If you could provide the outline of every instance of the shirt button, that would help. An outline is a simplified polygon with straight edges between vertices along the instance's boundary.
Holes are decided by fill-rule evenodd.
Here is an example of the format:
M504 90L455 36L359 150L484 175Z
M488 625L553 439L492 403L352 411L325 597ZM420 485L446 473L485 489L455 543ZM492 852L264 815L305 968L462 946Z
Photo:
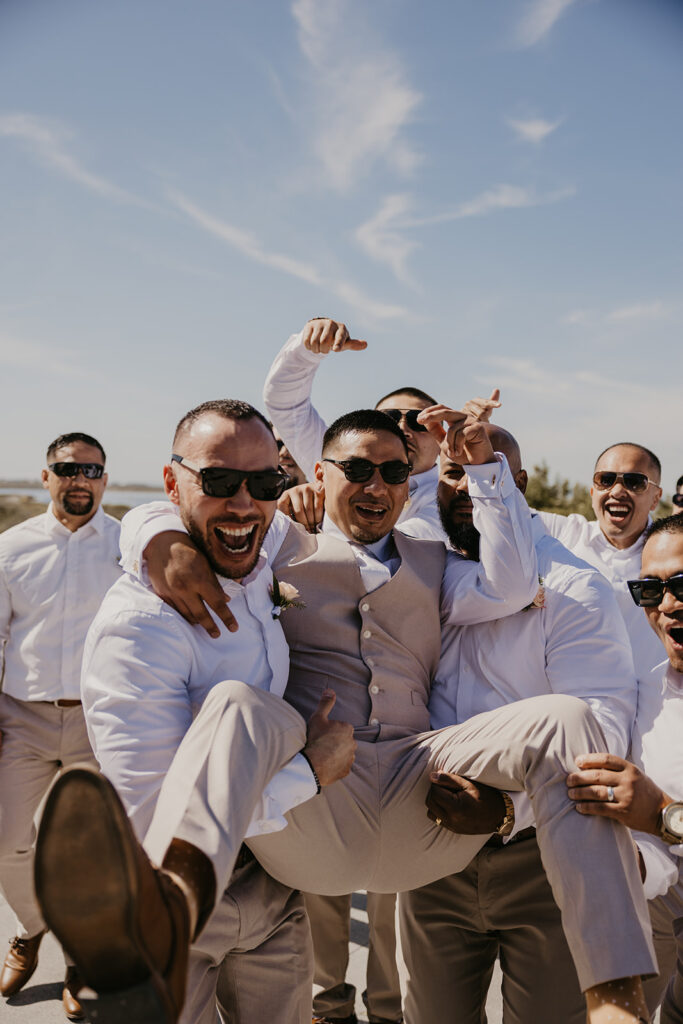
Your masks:
M367 657L366 662L369 667L373 667L375 663L373 658L368 658Z
M367 638L371 638L372 634L371 630L367 629L363 631L363 637L367 639Z
M380 724L378 719L377 718L373 718L370 720L370 724L374 726L378 726Z
M366 612L370 610L370 605L367 603L363 603L361 606L361 611Z
M373 694L377 694L381 691L380 690L379 686L375 685L371 686L370 691Z

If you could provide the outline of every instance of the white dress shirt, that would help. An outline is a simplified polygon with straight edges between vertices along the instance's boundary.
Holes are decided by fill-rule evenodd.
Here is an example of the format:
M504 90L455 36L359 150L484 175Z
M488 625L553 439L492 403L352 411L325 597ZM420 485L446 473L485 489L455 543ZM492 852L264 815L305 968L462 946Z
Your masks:
M495 621L443 630L442 653L429 704L432 728L462 723L473 716L522 699L550 693L570 694L587 701L604 732L608 751L623 757L627 751L636 708L637 688L629 640L612 590L604 577L547 534L538 516L532 518L539 577L543 582L543 607L533 606ZM515 832L533 823L533 814L526 794L512 793L515 810Z
M70 531L57 519L51 503L47 512L24 521L0 535L0 648L4 647L3 663L0 669L3 692L22 701L79 700L81 664L86 633L108 589L119 577L119 522L98 509L93 517L76 531Z
M303 331L291 336L276 357L268 373L264 387L264 402L269 416L290 452L309 480L313 480L315 464L320 460L323 439L327 425L310 401L314 377L325 354L313 353L303 345ZM410 536L445 541L446 537L439 518L436 493L439 467L435 466L424 472L411 476L409 483L409 498L396 526Z
M631 758L661 789L675 800L683 800L683 673L676 672L666 660L639 682L638 706L632 741ZM647 871L645 886L647 898L665 893L669 887L683 877L683 844L670 846L654 835L634 833L646 863Z
M548 532L573 552L600 571L610 582L614 590L632 645L636 674L639 679L645 677L665 656L663 646L649 625L643 612L632 600L626 580L639 578L641 574L641 554L645 539L644 533L627 549L618 549L609 542L602 532L598 523L589 521L584 516L577 514L565 516L544 512L538 512Z
M255 569L242 583L220 579L239 624L239 632L230 634L216 617L222 636L213 640L201 626L192 626L138 580L126 574L108 594L88 634L83 665L82 696L90 740L99 763L121 796L139 837L143 838L149 826L162 782L181 741L211 687L221 681L235 679L282 697L288 679L288 648L272 600L272 571L263 553ZM283 813L315 795L317 788L308 764L299 754L269 782L246 835L279 830L287 825Z

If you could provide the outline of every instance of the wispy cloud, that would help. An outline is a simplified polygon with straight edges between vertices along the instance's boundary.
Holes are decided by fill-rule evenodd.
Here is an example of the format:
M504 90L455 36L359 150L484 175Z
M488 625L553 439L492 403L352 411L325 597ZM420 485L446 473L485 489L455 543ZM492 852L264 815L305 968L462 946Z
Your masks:
M78 353L59 347L59 358L55 358L55 345L31 341L8 334L0 329L0 365L14 369L29 370L33 373L75 379L96 377L91 367L85 365Z
M552 122L539 118L534 119L520 120L510 118L506 121L520 140L537 144L541 142L556 130L561 122L559 121Z
M375 215L356 229L355 238L365 253L376 262L389 266L399 281L412 286L413 282L407 267L408 258L413 250L418 247L418 243L407 239L397 229L396 224L404 221L410 207L410 197L404 194L394 194L386 197Z
M619 325L626 326L630 324L636 325L669 318L675 313L674 307L660 300L619 307L607 312L587 309L578 309L571 311L562 318L561 322L566 325L571 326L593 327L607 325Z
M487 215L497 210L520 209L552 204L571 198L576 194L576 189L572 186L540 194L532 188L507 184L500 184L455 207L438 214L409 221L406 226L419 226L442 223L466 218Z
M406 135L406 128L414 119L422 97L410 83L399 56L377 41L367 19L367 9L357 0L295 0L291 9L298 28L299 43L306 62L308 88L314 106L312 146L323 167L326 182L336 190L345 191L380 162L398 176L410 175L422 158Z
M518 45L525 47L530 47L535 45L547 35L558 20L577 0L532 0L527 5L523 16L517 27L516 38Z
M370 320L381 320L394 319L407 316L407 311L402 307L377 301L368 296L359 288L350 282L325 278L315 266L285 254L276 252L268 248L251 232L238 228L208 212L176 190L168 190L167 195L170 202L197 225L241 253L250 260L292 276L310 285L334 294Z
M36 159L44 165L56 171L64 177L102 197L116 202L140 206L149 206L146 202L120 187L106 178L91 172L68 150L68 144L73 137L73 133L63 125L35 115L23 113L7 113L0 116L0 137L16 139L25 145Z

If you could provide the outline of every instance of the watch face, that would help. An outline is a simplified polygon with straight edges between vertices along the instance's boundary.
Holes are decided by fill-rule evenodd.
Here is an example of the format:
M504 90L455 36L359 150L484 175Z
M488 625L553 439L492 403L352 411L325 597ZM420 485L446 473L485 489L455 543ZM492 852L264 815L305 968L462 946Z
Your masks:
M679 836L683 842L683 803L672 803L665 808L663 814L663 823L667 831L671 834Z

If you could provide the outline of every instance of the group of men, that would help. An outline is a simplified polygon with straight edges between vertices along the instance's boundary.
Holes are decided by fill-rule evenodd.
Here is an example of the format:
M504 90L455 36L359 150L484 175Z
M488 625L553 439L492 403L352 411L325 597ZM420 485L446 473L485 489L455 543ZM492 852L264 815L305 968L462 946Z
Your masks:
M679 737L683 689L683 515L651 523L662 493L657 456L637 443L612 444L596 461L592 491L596 521L529 513L521 453L513 435L490 422L498 392L453 411L416 387L403 388L326 426L310 402L314 374L326 354L366 348L339 322L317 318L287 342L268 375L264 398L272 424L245 402L207 401L180 419L163 480L170 502L133 510L124 520L118 565L118 526L98 508L106 482L103 450L88 434L63 435L49 448L44 480L52 498L48 512L0 537L0 640L4 641L3 691L0 698L0 884L19 921L0 979L0 991L9 997L30 980L46 926L61 940L68 963L63 1007L71 1020L201 1024L273 1021L296 1024L312 1019L342 1024L355 1022L355 993L345 980L351 892L367 889L371 936L366 1003L370 1022L481 1022L494 962L501 958L505 1022L637 1022L662 1003L662 1022L683 1021L683 759ZM407 980L404 1000L398 986L394 926L396 894ZM46 802L36 847L34 817L56 773ZM286 489L296 471L310 482Z

